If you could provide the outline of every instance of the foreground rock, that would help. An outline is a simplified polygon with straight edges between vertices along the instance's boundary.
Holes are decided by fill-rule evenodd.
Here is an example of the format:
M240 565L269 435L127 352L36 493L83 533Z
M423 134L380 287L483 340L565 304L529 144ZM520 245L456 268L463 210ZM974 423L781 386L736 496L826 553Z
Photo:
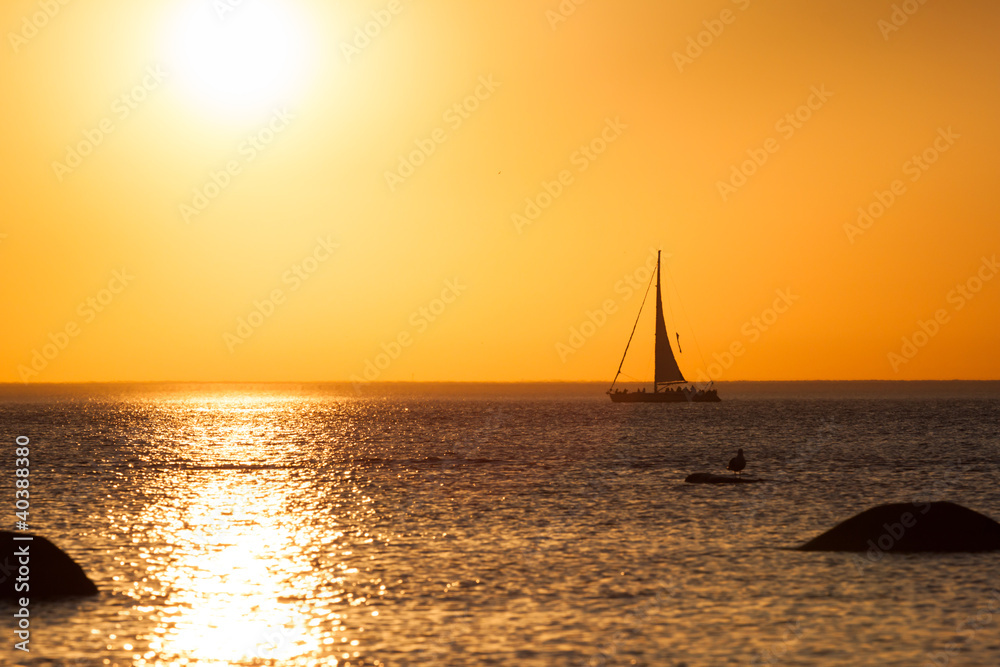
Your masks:
M27 533L0 531L0 598L33 598L98 594L98 589L74 560L44 537ZM28 567L27 582L23 581L24 577L22 567ZM28 590L18 590L18 586L23 589L25 582ZM31 536L31 540L15 539ZM27 555L23 554L26 547Z
M685 480L686 483L717 484L730 484L753 483L762 481L764 480L743 477L734 475L723 475L701 472L689 475Z
M808 551L831 551L862 552L866 551L910 553L917 552L978 552L1000 550L1000 524L988 517L951 502L903 503L882 505L867 510L841 523L797 549Z

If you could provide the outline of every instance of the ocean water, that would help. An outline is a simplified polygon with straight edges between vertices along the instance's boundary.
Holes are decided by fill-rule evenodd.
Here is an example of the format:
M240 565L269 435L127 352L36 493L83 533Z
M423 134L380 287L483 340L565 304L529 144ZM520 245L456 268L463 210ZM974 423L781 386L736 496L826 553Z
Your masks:
M1000 520L1000 383L766 383L719 385L722 404L612 405L599 385L384 385L356 397L349 387L330 385L86 385L0 388L3 439L0 496L11 508L4 528L13 529L13 449L16 435L31 437L31 531L48 537L76 558L101 590L97 597L31 602L31 653L13 651L12 603L0 601L5 627L0 664L40 665L1000 665L1000 554L805 553L788 550L873 504L949 499ZM747 474L768 480L762 484L723 486L683 484L692 471L722 472L739 446L747 453Z

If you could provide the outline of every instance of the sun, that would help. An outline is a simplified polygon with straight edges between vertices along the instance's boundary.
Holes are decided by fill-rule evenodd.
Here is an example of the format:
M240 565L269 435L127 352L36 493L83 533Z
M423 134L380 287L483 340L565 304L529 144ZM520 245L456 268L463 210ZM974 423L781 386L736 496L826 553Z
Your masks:
M166 32L164 59L168 75L185 93L190 101L233 120L255 116L279 106L293 105L307 83L309 66L307 22L295 11L293 2L274 0L194 0L184 4Z

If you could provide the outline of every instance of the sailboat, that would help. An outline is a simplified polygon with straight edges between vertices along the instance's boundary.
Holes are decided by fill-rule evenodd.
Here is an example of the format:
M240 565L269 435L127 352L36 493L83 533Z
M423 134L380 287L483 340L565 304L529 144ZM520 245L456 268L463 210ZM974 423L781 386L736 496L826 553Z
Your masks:
M660 253L658 250L656 272L655 360L653 387L651 393L642 389L636 392L614 389L639 319L638 315L614 380L607 393L613 402L717 402L721 400L713 388L699 389L687 383L674 357L664 319L660 283ZM640 305L640 316L643 309Z

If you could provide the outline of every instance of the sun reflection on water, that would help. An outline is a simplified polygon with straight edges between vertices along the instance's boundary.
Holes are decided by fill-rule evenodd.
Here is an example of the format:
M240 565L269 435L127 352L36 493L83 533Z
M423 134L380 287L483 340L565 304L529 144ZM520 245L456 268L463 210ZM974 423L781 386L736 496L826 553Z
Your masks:
M311 664L316 655L329 654L331 643L351 648L341 654L345 659L357 654L359 640L345 627L346 609L358 602L343 590L346 577L358 571L349 563L350 552L341 541L345 533L329 529L330 518L303 514L303 499L309 496L311 487L303 476L303 466L287 463L289 452L280 446L283 406L256 397L222 396L211 403L188 406L203 413L185 446L185 462L163 474L158 484L162 500L147 507L137 521L149 530L140 548L149 577L134 595L138 599L158 598L163 602L156 607L157 626L148 637L148 652L135 655L136 664L161 664L163 660L204 664ZM342 562L331 562L335 555L343 557Z

